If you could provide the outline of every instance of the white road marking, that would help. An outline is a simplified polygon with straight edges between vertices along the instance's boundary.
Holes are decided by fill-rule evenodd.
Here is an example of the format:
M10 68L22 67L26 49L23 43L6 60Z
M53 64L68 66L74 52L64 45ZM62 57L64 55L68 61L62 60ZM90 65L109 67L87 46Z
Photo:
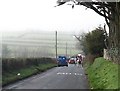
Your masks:
M56 73L59 74L61 73Z
M79 74L82 76L84 74Z
M74 73L66 73L58 72L57 75L74 75L78 76L78 75L82 76L84 74Z

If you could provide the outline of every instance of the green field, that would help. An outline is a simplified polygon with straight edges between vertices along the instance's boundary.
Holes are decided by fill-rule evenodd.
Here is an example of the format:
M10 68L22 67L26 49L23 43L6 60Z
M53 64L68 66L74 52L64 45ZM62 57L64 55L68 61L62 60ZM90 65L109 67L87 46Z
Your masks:
M46 31L40 31L36 32L30 32L28 33L22 32L18 34L18 33L11 34L11 32L8 36L8 34L3 34L3 38L2 42L3 46L4 56L6 58L27 58L36 57L34 58L43 57L54 57L56 56L56 52L55 48L56 42L55 31L51 32L51 31L44 32ZM74 33L67 32L63 31L64 32L58 32L57 39L57 45L58 55L66 55L66 49L67 51L67 55L70 56L80 53L81 52L80 48L79 51L76 45L78 42L78 40L77 39L73 37ZM21 36L23 37L18 37Z
M68 56L72 56L79 53L80 51L76 49L67 49L67 54ZM66 55L66 49L64 48L58 48L57 51L58 55ZM55 50L52 51L55 56Z

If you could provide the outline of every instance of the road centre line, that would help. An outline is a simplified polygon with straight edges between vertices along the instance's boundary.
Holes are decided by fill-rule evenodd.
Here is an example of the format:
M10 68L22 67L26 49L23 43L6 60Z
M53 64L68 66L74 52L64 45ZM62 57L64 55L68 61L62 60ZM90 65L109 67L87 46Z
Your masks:
M57 75L81 75L82 76L84 74L74 73L63 73L65 72L61 73L63 72L58 72Z

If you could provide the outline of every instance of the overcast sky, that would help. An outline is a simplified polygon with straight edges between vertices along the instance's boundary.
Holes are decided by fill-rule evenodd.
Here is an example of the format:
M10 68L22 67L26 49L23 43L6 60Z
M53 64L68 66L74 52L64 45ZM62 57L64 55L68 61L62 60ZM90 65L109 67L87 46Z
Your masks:
M33 30L37 30L42 31L40 30L47 31L68 31L83 31L84 29L84 32L90 31L101 24L103 25L105 23L104 18L96 13L92 10L89 9L85 10L85 7L81 6L75 6L75 7L73 10L70 5L65 5L57 7L54 7L56 4L57 6L56 1L58 0L1 0L0 3L0 31L7 31L5 32L12 31L24 31Z

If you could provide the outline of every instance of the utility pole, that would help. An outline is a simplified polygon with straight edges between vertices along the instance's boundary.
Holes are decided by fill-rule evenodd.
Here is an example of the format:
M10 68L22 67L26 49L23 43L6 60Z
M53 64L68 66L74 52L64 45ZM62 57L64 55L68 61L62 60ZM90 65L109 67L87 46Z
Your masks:
M71 47L70 49L70 57L71 55Z
M67 56L67 41L66 43L66 58Z
M57 30L55 33L55 38L56 44L55 44L56 56L56 61L57 59Z

